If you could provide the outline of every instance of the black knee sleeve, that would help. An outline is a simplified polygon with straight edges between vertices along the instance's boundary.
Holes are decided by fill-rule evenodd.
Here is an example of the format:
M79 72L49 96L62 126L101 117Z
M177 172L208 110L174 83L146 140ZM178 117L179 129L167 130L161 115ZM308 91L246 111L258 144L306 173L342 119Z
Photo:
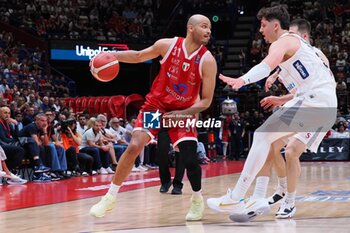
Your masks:
M180 156L182 156L185 168L186 168L188 178L191 184L192 188L193 191L197 191L201 190L201 167L200 167L198 158L197 153L197 142L195 141L183 141L178 144L178 146L180 150Z

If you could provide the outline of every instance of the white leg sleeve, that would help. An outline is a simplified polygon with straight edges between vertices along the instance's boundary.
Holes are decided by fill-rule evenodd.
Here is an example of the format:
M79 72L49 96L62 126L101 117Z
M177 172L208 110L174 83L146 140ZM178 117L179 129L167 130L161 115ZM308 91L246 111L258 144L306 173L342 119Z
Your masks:
M223 155L226 156L227 154L227 152L228 142L223 142Z
M143 149L141 151L139 157L140 155L140 165L143 165L144 159L144 146Z
M291 133L289 132L257 132L258 130L254 133L252 148L250 150L242 172L240 177L232 193L232 198L237 199L244 198L247 191L254 180L256 176L263 166L267 158L270 148L271 144L276 140Z

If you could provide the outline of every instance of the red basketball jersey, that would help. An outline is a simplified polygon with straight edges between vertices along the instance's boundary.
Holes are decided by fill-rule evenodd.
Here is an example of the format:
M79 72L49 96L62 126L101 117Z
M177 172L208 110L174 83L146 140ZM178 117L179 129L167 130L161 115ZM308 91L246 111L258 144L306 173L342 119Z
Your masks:
M229 130L229 126L232 121L232 116L226 116L226 118L225 118L222 130L222 141L224 142L228 142L229 140L229 136L228 134Z
M185 39L180 37L175 37L174 41L161 61L161 68L159 73L152 85L150 93L146 97L146 101L143 110L149 111L158 109L162 112L166 112L174 110L180 110L185 109L193 105L198 97L202 80L202 76L201 72L203 59L206 55L210 53L203 45L189 56L185 47Z

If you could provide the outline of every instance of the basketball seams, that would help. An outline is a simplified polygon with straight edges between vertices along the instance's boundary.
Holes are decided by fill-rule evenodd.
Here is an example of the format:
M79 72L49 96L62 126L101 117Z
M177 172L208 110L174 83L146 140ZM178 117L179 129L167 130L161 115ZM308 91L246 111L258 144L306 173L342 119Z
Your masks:
M111 58L112 57L108 57L104 56L108 54L104 53L101 53L96 56L90 60L90 71L93 77L99 81L103 82L107 82L112 80L116 77L119 72L119 61L114 57L113 61ZM102 64L102 66L96 67L96 65L99 65Z
M96 74L97 73L102 70L114 65L120 63L118 62L120 61L116 60L114 61L113 61L102 66L98 68L93 67L93 70ZM93 64L91 65L93 66Z

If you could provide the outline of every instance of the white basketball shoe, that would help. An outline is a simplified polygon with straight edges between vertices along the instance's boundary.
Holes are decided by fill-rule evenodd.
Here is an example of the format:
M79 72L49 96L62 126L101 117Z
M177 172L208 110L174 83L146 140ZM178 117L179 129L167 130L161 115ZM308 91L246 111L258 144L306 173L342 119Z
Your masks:
M237 213L241 213L244 209L244 199L237 200L233 200L231 197L231 189L228 189L227 193L223 196L218 198L211 198L207 199L207 204L209 208L217 212Z
M103 196L101 200L96 204L92 206L89 213L90 213L90 215L97 217L103 217L107 211L109 211L113 209L115 205L116 201L116 197L108 193L104 196Z
M203 215L204 209L205 208L204 205L203 197L202 196L196 197L192 196L191 201L191 206L189 211L186 216L186 220L189 221L196 221L201 220Z
M268 203L267 199L263 198L259 199L254 199L250 198L247 203L246 203L242 212L238 213L231 213L229 217L232 221L237 222L247 222L251 221L257 217L257 216L264 215L268 214L270 211L270 207Z
M294 203L287 203L285 200L281 205L276 213L276 218L279 219L284 219L293 217L296 212L296 208Z

